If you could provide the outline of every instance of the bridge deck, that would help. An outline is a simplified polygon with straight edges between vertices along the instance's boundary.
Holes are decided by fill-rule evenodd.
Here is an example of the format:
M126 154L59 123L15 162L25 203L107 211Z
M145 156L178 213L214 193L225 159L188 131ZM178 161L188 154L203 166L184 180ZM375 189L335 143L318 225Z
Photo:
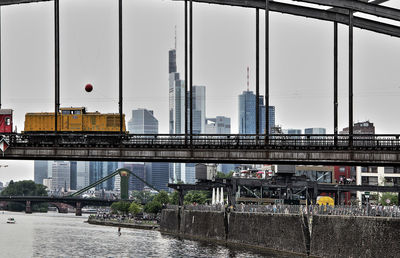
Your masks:
M38 136L33 140L22 134L12 134L4 137L11 145L0 158L6 159L55 160L91 160L116 161L167 162L181 162L186 163L201 162L224 163L237 163L312 164L384 165L400 165L400 135L355 135L351 137L347 135L341 135L337 137L330 135L271 135L266 142L262 136L248 135L196 135L191 138L180 135L112 135L105 136L77 134L70 134L54 135L49 134Z

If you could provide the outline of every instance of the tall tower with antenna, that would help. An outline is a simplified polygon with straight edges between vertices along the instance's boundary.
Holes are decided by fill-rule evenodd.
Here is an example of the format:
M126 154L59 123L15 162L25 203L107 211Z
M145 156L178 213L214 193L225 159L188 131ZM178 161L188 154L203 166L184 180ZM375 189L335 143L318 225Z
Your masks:
M249 91L249 68L247 65L247 91Z

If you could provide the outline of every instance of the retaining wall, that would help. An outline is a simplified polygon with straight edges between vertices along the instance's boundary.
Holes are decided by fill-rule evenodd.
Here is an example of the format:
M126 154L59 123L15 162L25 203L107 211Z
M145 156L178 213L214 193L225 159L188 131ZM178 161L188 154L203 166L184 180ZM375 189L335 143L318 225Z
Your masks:
M280 214L252 213L244 213L232 212L229 217L229 223L228 240L232 242L250 244L257 246L280 251L291 252L302 254L307 254L306 240L304 232L305 226L302 217L298 215Z
M303 233L305 229L301 216L293 215L275 214L275 215L260 213L245 213L233 212L229 213L212 211L191 211L187 210L183 211L164 209L161 216L160 231L163 232L177 234L184 237L212 240L217 240L232 243L240 243L255 246L262 248L287 252L293 252L306 255L307 251L305 237ZM177 221L180 220L179 227Z
M217 240L227 243L237 243L275 250L319 257L400 257L400 218L332 216L314 215L310 221L301 215L234 212L197 211L164 209L161 216L160 231L185 237L212 240Z
M324 216L313 216L310 251L311 255L326 257L400 257L400 219L396 218L370 217Z

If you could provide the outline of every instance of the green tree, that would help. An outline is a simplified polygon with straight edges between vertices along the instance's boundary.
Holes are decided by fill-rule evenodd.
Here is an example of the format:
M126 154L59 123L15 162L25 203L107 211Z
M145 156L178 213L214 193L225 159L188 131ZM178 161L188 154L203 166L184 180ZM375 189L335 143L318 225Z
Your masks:
M385 206L388 205L398 205L398 195L393 193L383 193L381 197L379 198L379 202L380 204Z
M142 205L135 202L133 202L130 204L129 211L130 213L136 215L142 211L143 209Z
M179 203L179 193L178 191L174 191L170 196L170 203L174 205L178 205Z
M162 204L166 204L170 203L170 199L168 193L165 191L161 191L155 196L154 200Z
M160 191L154 198L151 202L147 203L144 207L144 211L148 213L152 213L156 214L160 212L161 212L163 205L170 203L170 199L168 193L165 191Z
M131 204L130 202L120 201L112 204L111 207L110 207L113 213L116 213L121 212L119 213L127 214L129 212L129 208Z
M162 208L162 204L159 202L154 200L148 203L144 206L144 211L147 213L151 213L156 214L160 212L161 212Z
M132 196L132 200L136 202L141 204L145 204L149 202L153 199L154 199L155 195L153 193L142 191L138 191L134 190L136 191L132 191L131 198Z
M207 193L203 191L190 191L185 195L184 199L184 203L187 204L191 204L195 203L200 204L205 204L207 200Z
M36 184L31 180L25 180L23 181L17 181L19 182L10 181L9 185L3 189L0 195L5 196L48 196L45 185L40 184ZM8 209L14 211L21 211L25 210L25 204L20 203L10 202L8 205ZM35 211L46 212L48 204L46 203L42 203L38 204L32 204L32 211L37 212Z
M120 202L114 202L110 207L112 211L112 213L118 213L118 212L120 208Z
M226 174L222 172L217 172L216 178L227 179L231 178L233 177L233 173L235 172L232 171Z

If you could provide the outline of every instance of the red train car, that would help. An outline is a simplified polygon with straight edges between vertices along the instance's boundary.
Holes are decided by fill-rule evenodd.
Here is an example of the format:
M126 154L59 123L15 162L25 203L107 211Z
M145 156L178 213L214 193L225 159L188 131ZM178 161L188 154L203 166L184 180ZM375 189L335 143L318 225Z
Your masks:
M13 110L11 109L0 109L0 133L11 133L13 129Z

